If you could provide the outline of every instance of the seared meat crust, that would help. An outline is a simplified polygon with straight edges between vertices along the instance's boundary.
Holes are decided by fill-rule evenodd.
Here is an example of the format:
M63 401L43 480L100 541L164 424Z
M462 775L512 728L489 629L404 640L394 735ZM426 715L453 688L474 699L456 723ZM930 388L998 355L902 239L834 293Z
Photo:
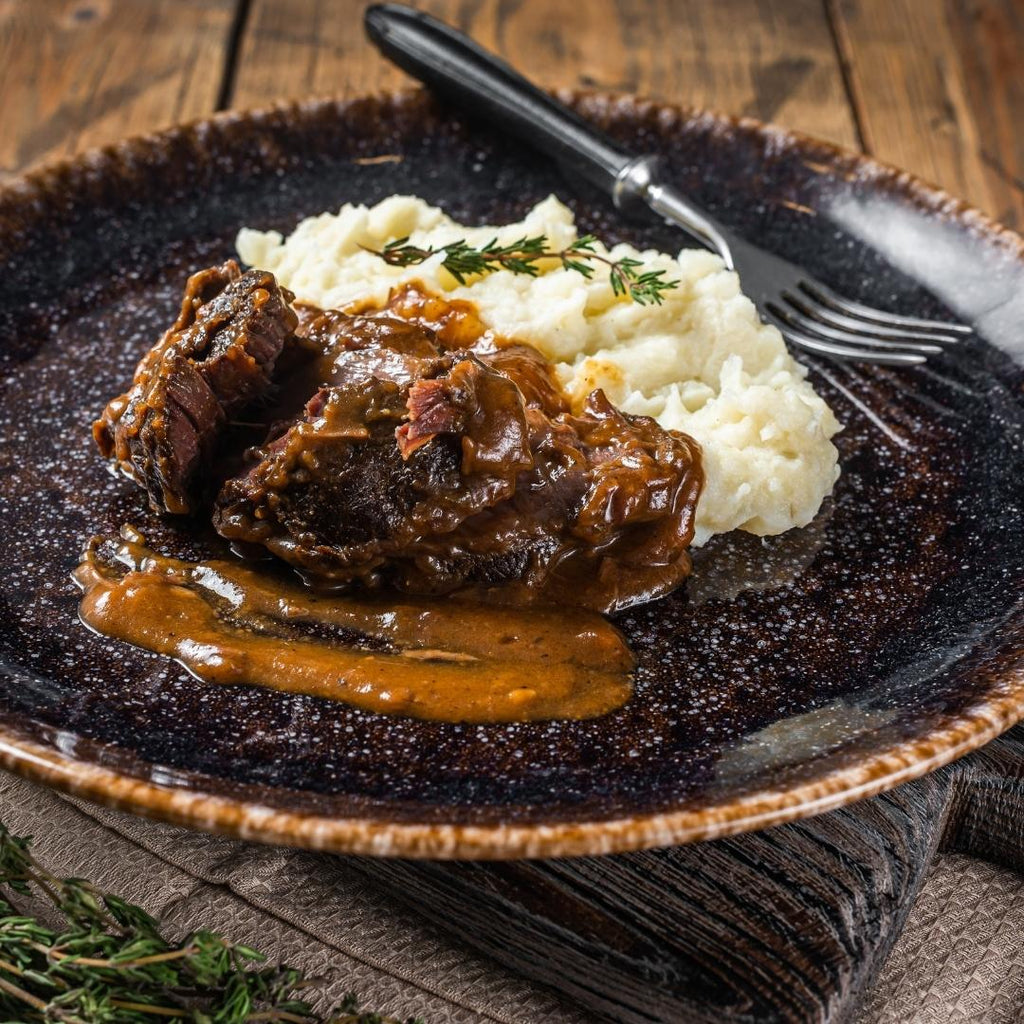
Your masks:
M130 391L111 401L92 429L100 451L146 490L153 508L179 514L195 512L203 491L209 488L212 460L226 423L270 390L277 360L298 322L289 304L292 295L279 287L271 274L255 270L242 274L234 260L189 277L178 319L139 364Z

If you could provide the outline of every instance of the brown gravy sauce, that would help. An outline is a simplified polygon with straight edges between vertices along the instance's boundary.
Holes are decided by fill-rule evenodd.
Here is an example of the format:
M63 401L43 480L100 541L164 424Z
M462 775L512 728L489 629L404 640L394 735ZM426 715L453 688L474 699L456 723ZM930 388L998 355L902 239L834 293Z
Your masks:
M599 614L572 608L507 608L445 598L368 600L317 592L231 560L188 562L154 553L137 531L125 526L119 543L92 541L74 575L83 592L80 618L96 632L175 659L205 683L246 684L338 700L365 710L441 721L486 723L598 717L621 706L631 697L633 657L620 633Z

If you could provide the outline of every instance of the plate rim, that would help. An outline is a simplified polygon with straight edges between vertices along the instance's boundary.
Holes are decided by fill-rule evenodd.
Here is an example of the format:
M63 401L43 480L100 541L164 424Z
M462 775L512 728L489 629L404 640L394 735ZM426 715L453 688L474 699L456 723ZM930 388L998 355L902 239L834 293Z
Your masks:
M698 810L681 809L626 817L527 825L394 822L368 817L344 818L278 809L249 800L165 785L125 774L18 735L17 730L0 722L0 766L31 780L102 805L177 824L265 843L352 854L438 859L507 859L593 855L668 846L717 838L809 817L877 794L935 770L990 741L1024 718L1024 667L1007 668L993 683L993 690L947 726L890 747L812 781L760 792ZM890 184L940 215L1006 249L1024 264L1024 238L974 207L910 172L807 134L748 117L734 117L699 108L609 91L564 89L555 93L599 122L627 106L638 117L655 113L682 121L705 121L727 130L750 131L788 146L811 147L826 156L832 173L848 169ZM46 164L0 185L0 243L8 207L48 193L74 175L95 173L108 163L127 165L156 148L243 122L259 123L291 112L300 115L335 109L339 114L363 102L389 106L395 110L434 103L423 89L371 91L352 98L322 97L223 112L126 139Z

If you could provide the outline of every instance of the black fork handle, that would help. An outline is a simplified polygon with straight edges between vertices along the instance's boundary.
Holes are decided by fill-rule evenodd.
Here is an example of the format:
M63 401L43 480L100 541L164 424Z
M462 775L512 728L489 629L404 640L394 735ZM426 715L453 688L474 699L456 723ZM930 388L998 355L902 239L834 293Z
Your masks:
M384 55L407 72L458 105L537 148L612 196L617 182L635 160L611 140L462 33L428 15L398 4L385 3L368 6L363 19L368 36Z

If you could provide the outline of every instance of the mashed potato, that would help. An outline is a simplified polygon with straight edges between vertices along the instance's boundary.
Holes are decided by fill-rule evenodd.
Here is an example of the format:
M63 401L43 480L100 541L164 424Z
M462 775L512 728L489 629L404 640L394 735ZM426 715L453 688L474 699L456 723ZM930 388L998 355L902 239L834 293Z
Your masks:
M578 403L597 386L623 411L654 416L663 427L689 433L702 445L706 484L697 509L696 545L716 534L738 529L761 535L777 534L811 521L838 478L837 452L830 439L840 429L833 413L805 379L805 371L788 353L778 330L761 322L751 301L741 293L737 276L709 251L684 249L676 256L619 245L609 251L614 260L629 255L642 259L645 269L665 268L679 283L660 306L642 306L616 295L599 267L591 281L551 260L537 278L500 270L460 286L435 257L417 267L390 267L369 251L403 235L420 247L437 246L462 238L480 246L496 236L504 244L525 236L546 235L553 250L567 247L578 237L571 211L553 196L538 204L521 222L500 227L465 228L416 197L395 195L370 208L352 205L302 221L286 241L279 233L242 229L236 244L243 262L270 271L300 299L330 309L368 298L384 302L392 286L418 279L440 293L477 303L483 321L500 334L531 343L553 361L568 393Z

